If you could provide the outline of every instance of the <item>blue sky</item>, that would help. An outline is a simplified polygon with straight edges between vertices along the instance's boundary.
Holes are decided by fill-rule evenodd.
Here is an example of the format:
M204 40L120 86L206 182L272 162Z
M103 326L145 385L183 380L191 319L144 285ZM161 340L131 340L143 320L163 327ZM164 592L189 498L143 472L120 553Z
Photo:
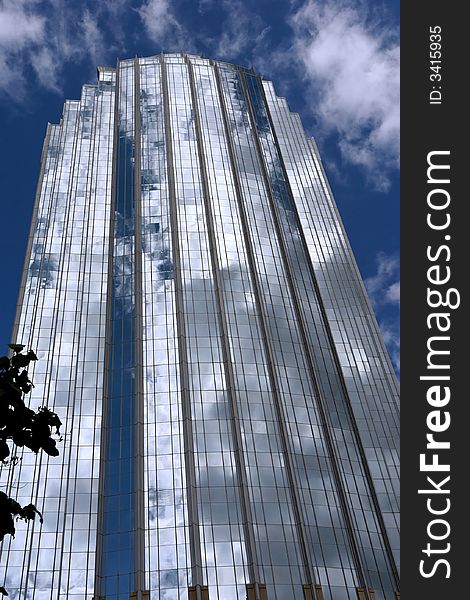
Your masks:
M74 2L70 0L0 0L0 167L1 191L0 248L3 266L0 299L0 354L9 342L33 204L43 138L47 122L59 122L64 98L79 98L82 84L96 80L96 65L114 66L117 58L151 55L161 52L187 51L252 67L274 83L277 93L286 97L291 110L299 112L307 132L317 140L336 200L395 366L399 364L399 36L399 6L397 0L378 3L358 0L111 0Z

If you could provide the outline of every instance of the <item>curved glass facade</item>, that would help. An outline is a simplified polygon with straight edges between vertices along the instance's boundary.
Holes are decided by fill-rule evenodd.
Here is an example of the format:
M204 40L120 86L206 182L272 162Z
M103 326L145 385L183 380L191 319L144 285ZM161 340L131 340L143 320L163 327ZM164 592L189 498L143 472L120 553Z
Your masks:
M2 484L23 504L35 502L45 521L17 527L16 539L5 539L1 551L0 581L17 600L124 600L395 600L398 589L398 397L396 380L314 144L272 85L248 69L191 55L168 54L119 62L116 69L99 68L97 84L84 86L81 101L66 101L61 124L48 126L26 262L14 330L15 340L35 349L39 358L32 371L31 405L47 404L61 416L64 434L59 458L26 454L14 468L2 470Z

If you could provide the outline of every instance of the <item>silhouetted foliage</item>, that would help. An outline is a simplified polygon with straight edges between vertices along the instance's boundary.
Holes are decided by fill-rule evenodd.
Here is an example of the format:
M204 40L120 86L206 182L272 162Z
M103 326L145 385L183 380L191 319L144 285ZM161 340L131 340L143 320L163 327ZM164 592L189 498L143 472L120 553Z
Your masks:
M52 436L55 428L55 435L60 436L61 421L57 415L46 407L42 407L35 411L25 406L24 395L30 392L33 386L29 378L27 369L30 363L37 360L35 353L31 350L23 354L24 346L19 344L9 344L14 355L10 358L6 356L0 357L0 460L5 464L10 464L13 468L18 460L16 456L11 456L11 445L21 448L26 447L36 453L41 449L51 456L58 456L59 452ZM37 514L42 524L42 516L32 503L23 507L13 499L8 497L4 492L0 491L0 542L6 534L15 535L15 519L32 520ZM0 594L7 595L4 589L0 588Z

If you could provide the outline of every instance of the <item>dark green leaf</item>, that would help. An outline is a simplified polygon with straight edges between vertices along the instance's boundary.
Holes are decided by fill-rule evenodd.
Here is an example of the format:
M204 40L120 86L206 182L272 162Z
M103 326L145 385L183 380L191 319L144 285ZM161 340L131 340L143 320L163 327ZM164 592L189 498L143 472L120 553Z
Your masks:
M10 454L10 450L5 440L0 440L0 461L4 461L9 455Z
M56 457L59 453L55 440L51 437L53 429L60 435L61 421L57 414L45 407L41 407L36 412L26 406L23 397L31 390L32 384L28 375L27 368L31 361L37 361L37 355L31 350L26 353L22 353L24 346L19 344L11 344L14 355L11 359L7 357L0 357L0 461L12 465L19 459L15 456L10 457L9 440L19 447L28 448L35 453L42 449L48 455ZM37 514L42 524L42 516L33 504L23 507L16 501L0 491L0 542L8 534L14 536L15 532L15 526L14 517L28 521L34 519ZM0 588L0 596L4 589Z
M27 355L21 354L16 354L11 358L11 362L12 366L19 368L24 368L28 366L31 360Z
M16 344L10 343L12 344L8 344L8 347L17 353L21 352L24 348L25 346L21 344Z
M42 515L33 504L29 504L22 508L19 514L18 518L26 520L34 520L36 514L39 515L40 524L44 522L43 521Z
M58 456L60 451L56 448L56 444L55 440L54 440L49 437L49 438L44 440L42 443L42 447L43 449L48 455L53 456Z

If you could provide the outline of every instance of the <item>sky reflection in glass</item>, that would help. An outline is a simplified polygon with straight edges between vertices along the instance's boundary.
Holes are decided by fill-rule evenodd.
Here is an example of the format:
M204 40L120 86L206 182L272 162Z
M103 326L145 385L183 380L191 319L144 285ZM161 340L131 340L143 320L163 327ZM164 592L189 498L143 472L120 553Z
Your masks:
M3 544L1 575L13 599L103 598L115 600L149 592L149 599L192 600L192 590L208 588L210 600L246 600L247 584L265 585L269 600L298 600L306 586L321 586L325 600L356 600L357 588L373 587L377 600L390 600L397 589L398 441L397 385L313 141L307 138L298 119L268 83L248 70L190 55L172 54L119 62L117 70L99 68L99 84L84 86L80 102L66 101L62 123L48 127L25 284L17 310L17 339L38 350L31 403L46 401L63 417L65 436L59 460L25 455L8 482L21 503L35 502L45 514L45 525L25 528Z

